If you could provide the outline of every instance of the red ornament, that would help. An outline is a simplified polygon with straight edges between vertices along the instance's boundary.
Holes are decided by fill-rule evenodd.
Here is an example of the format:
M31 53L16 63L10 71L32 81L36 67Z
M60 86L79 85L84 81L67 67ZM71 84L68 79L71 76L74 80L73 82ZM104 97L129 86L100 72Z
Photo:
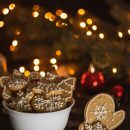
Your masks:
M123 86L119 85L117 85L113 87L111 91L112 95L113 95L118 98L121 98L122 97L124 93L124 89Z
M81 78L81 82L82 86L90 90L95 91L100 90L104 85L104 78L102 73L100 72L95 72L93 73L88 71L84 73L83 74Z

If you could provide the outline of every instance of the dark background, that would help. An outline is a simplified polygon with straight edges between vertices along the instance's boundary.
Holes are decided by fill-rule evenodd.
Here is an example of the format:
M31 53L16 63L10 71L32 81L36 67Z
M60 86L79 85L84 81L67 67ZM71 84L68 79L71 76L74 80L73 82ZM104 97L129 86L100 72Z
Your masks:
M111 14L110 15L111 6L107 4L104 0L12 0L0 0L0 7L1 9L4 7L8 6L10 3L21 4L31 9L34 4L38 4L48 10L53 11L57 9L62 9L69 14L75 16L76 14L77 9L82 8L83 8L87 10L96 16L105 21L109 23L111 23L111 25L115 25L115 26L119 24L117 20L113 18ZM86 92L83 96L83 94L78 97L76 95L77 101L77 103L71 114L71 119L68 125L68 126L67 130L76 130L77 128L77 124L81 123L83 120L83 109L81 111L81 108L84 108L85 104L86 104L87 100L89 100L92 95L87 95ZM123 109L125 109L127 113L127 116L125 122L120 127L118 130L129 130L130 126L129 120L130 114L129 106L130 104L130 97L128 93L122 103ZM11 57L11 54L7 45L11 44L6 42L8 41L7 40L5 36L4 38L3 35L1 31L0 30L0 35L1 39L0 44L0 52L2 52L7 58L9 64L7 65L10 66L11 66L12 62L10 62L11 60L10 55ZM4 114L0 114L0 129L3 130L11 130L11 125L10 127L9 121L6 115ZM125 1L130 7L130 0L122 0ZM83 93L83 90L81 90L77 92L78 94Z

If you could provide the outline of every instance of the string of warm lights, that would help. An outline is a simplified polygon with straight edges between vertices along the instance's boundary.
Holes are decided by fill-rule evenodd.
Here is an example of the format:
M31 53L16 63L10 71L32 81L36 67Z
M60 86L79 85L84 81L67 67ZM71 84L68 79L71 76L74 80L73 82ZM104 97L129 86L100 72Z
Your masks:
M50 21L51 22L55 21L56 28L57 27L66 27L68 24L74 25L74 21L75 22L72 18L68 17L68 14L62 10L60 9L59 9L55 11L55 14L51 12L47 11L46 11L44 15L45 19ZM100 29L98 27L95 23L93 18L88 17L90 18L88 18L84 20L78 20L79 24L78 25L83 31L86 30L86 36L92 36L94 32L95 32ZM44 70L40 71L40 67L39 65L40 63L40 59L34 59L33 62L34 66L33 67L34 71L39 71L43 78L45 76L45 72L43 71ZM32 14L31 12L32 17L36 18L40 16L41 11L41 7L38 5L34 5L32 8ZM7 7L2 9L2 14L5 15L9 14L9 12L15 9L16 5L14 3L10 3L8 9ZM15 40L12 40L12 44L10 46L10 51L13 52L14 52L16 48L19 44L18 40L17 39L13 39ZM81 8L82 9L78 9L77 14L78 17L85 17L88 13L87 11ZM57 59L55 58L51 58L50 60L50 64L57 70L58 68L57 63ZM20 72L25 74L25 76L28 76L30 73L30 71L25 69L24 65L23 67L22 65L19 69ZM97 36L98 36L99 39L104 39L106 35L103 31L101 32L97 31L99 32ZM117 35L119 38L123 38L124 36L124 35L123 31L119 31L118 30ZM62 51L60 50L56 50L55 54L56 56L60 56L62 55ZM5 22L2 20L0 20L0 28L4 27L5 26ZM15 33L17 36L21 34L20 28L15 31ZM71 75L75 74L75 70L70 68L69 73ZM115 73L117 73L117 68L112 68L112 72ZM127 30L128 35L130 35L130 29ZM69 20L69 23L68 22Z

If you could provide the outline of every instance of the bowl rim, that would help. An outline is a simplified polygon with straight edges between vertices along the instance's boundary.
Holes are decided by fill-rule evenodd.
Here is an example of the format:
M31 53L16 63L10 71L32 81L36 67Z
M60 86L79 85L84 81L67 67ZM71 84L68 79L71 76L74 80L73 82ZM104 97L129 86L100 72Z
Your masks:
M3 101L2 104L5 109L9 112L17 114L21 114L24 115L22 114L29 115L39 115L43 114L43 115L55 113L56 115L56 113L60 113L64 111L66 111L74 106L75 102L75 100L73 97L72 101L71 105L70 105L64 109L57 111L52 112L48 112L42 113L43 112L36 113L32 112L32 113L25 112L15 111L8 107L7 108L6 101Z

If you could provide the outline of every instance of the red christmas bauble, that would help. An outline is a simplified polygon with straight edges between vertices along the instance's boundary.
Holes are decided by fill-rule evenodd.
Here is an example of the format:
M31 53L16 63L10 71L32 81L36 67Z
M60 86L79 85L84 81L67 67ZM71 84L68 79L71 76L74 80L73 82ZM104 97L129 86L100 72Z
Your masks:
M102 73L100 72L96 72L92 73L88 71L84 73L83 74L81 78L81 82L82 86L90 90L95 91L100 90L104 85L104 77Z
M124 93L124 89L123 86L119 85L115 85L112 89L111 91L112 95L118 98L121 98L122 97Z

